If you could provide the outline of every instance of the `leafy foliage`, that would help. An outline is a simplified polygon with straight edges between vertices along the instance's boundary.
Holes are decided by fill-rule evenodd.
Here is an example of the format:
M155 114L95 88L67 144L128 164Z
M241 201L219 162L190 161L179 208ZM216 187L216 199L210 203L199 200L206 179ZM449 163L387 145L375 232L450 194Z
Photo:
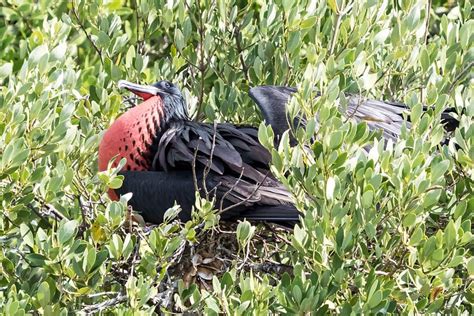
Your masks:
M0 308L4 314L94 312L108 309L120 313L167 311L198 311L213 314L316 313L423 313L444 312L472 314L474 266L472 225L474 164L474 117L472 79L474 27L470 2L400 0L396 1L295 1L154 0L34 1L2 1L0 27L0 174L1 230ZM97 175L96 154L102 131L128 107L115 83L121 78L148 83L164 78L181 84L195 118L257 124L262 120L246 93L250 87L264 84L299 85L299 93L290 103L290 116L305 115L310 118L306 127L293 127L298 144L290 147L288 132L274 149L272 129L260 124L259 138L273 154L272 172L293 192L297 206L306 217L292 232L270 227L255 227L245 221L227 231L216 225L217 217L210 202L199 198L193 220L185 224L174 221L178 207L168 211L165 224L150 227L132 224L126 196L120 201L109 201L106 189L122 185L116 168ZM382 142L380 135L341 117L336 105L346 102L343 93L360 93L365 97L403 101L411 108L412 129L404 131L399 142ZM440 115L448 107L454 108L461 125L444 145ZM315 87L323 96L315 99ZM231 252L226 260L218 256Z

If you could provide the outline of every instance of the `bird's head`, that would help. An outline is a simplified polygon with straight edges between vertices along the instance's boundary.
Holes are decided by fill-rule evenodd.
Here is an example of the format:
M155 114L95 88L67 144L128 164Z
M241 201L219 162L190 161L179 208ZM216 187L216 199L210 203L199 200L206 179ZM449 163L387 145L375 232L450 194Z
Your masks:
M118 87L126 89L145 100L155 96L160 96L163 100L165 113L167 120L173 119L184 120L188 120L189 118L187 107L185 99L180 90L177 86L170 82L165 80L159 81L151 85L142 85L129 82L121 79L118 83Z

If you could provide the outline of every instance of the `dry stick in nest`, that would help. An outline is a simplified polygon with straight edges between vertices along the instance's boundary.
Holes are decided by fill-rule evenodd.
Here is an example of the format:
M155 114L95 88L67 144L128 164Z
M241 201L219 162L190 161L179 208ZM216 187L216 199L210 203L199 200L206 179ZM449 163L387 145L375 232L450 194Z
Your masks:
M244 172L243 168L237 180L231 188L227 191L226 191L221 199L220 204L219 210L219 214L221 214L226 210L223 210L223 203L228 194L230 194L235 188L239 182L240 182L243 175L243 170Z
M221 208L219 212L219 214L221 214L231 209L241 205L245 203L250 200L263 184L267 178L270 172L269 170L268 170L263 179L255 188L247 198L222 210L222 202L223 198L221 201ZM242 167L242 171L237 181L225 194L224 197L233 190L234 190L236 186L241 179L243 172L244 167L243 169Z
M212 143L211 147L210 158L204 169L203 176L203 185L206 196L206 199L209 199L209 191L208 193L206 182L207 178L212 166L213 158L215 147L216 138L217 130L217 124L218 123L214 122L213 129L213 136Z
M212 162L212 158L214 150L215 144L215 134L214 134L212 146L211 151L211 156L210 163L208 162L205 167L203 174L202 184L203 186L205 197L207 199L209 199L209 192L207 189L207 185L206 183L207 177L210 171L210 166L208 170L208 166L213 163ZM201 195L197 179L196 170L196 166L197 154L199 150L199 141L196 148L194 152L192 163L192 170L193 182L195 191L199 193ZM211 191L213 190L217 190L217 186L212 189Z
M194 187L196 192L199 192L199 188L198 186L196 172L196 162L197 154L199 146L199 141L198 143L193 156L192 167L192 172Z
M345 123L346 123L352 118L353 118L363 101L364 102L366 99L367 98L359 94L356 107L355 107L353 112L348 115L347 116L344 122Z

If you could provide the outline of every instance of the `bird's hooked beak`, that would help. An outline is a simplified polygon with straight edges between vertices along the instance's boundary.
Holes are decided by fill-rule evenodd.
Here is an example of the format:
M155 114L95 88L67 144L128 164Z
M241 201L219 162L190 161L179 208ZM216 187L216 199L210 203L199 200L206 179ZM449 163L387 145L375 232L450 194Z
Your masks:
M126 81L127 80L119 80L118 85L119 89L126 89L145 100L158 95L166 92L161 89L154 86L148 85L142 85Z

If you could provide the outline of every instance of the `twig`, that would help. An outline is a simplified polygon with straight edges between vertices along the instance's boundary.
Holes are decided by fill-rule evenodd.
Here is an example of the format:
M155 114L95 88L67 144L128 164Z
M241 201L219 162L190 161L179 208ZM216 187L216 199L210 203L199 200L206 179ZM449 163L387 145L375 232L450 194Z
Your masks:
M223 203L228 194L233 191L239 182L240 182L243 175L244 169L243 171L243 167L242 170L237 180L228 191L226 191L222 197L220 202L220 206L219 208L221 211L223 207ZM220 213L224 212L222 211L218 212Z
M245 78L247 82L250 82L248 72L249 67L246 64L243 55L243 50L241 44L241 33L239 25L238 27L234 22L234 32L237 50L244 75Z
M362 106L363 98L365 102L365 99L362 95L358 95L358 101L355 108L354 107L354 111L347 116L344 122L345 123L347 123L349 119L351 119L357 112L361 104ZM349 102L350 104L350 100L349 98Z
M207 189L206 183L207 177L212 167L214 151L215 150L215 146L217 131L217 122L214 122L213 128L214 132L212 142L210 156L210 158L204 169L203 174L203 184L205 193L207 199L209 193Z
M44 214L49 216L52 215L54 216L56 220L61 220L66 219L68 218L64 215L53 206L54 205L48 204L44 204L43 207L44 205L47 209L48 210L44 212Z
M136 49L136 53L139 54L141 53L141 48L143 41L140 40L140 19L138 5L137 0L133 0L132 3L132 8L135 12L136 32L136 41L137 45ZM146 30L144 27L144 34L146 34Z
M379 82L380 80L384 78L387 73L391 70L391 67L387 67L382 73L380 76L375 82L373 86L376 86Z
M117 292L102 292L98 293L95 293L87 295L88 298L92 298L101 296L110 295L114 295L119 293Z
M20 226L11 220L5 211L3 211L3 214L2 214L5 219L11 224L16 227L19 228Z
M90 35L87 31L84 26L81 22L80 18L76 9L75 2L76 1L72 1L72 11L80 27L85 34L88 40L91 44L98 54L102 65L104 65L103 56L102 57L102 52L95 44L92 39Z
M133 96L129 97L127 97L123 98L122 103L124 103L127 110L129 108L135 107L137 102L139 99L137 97Z
M96 313L100 311L119 304L127 300L127 296L124 294L118 294L116 297L97 304L85 306L82 310L82 312L89 313Z
M200 54L199 55L199 62L200 80L200 84L197 110L195 120L198 121L202 111L202 106L204 98L204 88L205 84L204 80L205 74L207 67L204 62L205 61L204 52L204 34L205 28L204 30L203 16L201 8L201 1L197 0L196 4L199 9L199 34L200 38L199 47Z
M152 304L156 306L160 306L162 307L169 308L172 302L172 298L174 293L177 291L178 287L178 282L173 282L173 286L168 286L166 290L162 292L157 294L152 298L151 299Z
M459 80L461 80L464 75L470 71L471 71L474 65L474 61L472 61L457 75L451 85L449 91L448 89L449 93L450 94Z
M336 23L334 28L330 46L329 55L331 55L334 53L335 45L336 44L342 19L352 8L353 4L349 5L343 9L337 9L337 12L335 12L336 16Z
M199 190L196 173L196 162L197 154L199 146L199 141L197 144L197 148L196 148L193 156L192 167L192 171L194 187L196 192L199 192Z
M426 45L428 38L429 32L429 28L430 18L431 12L432 0L428 0L427 2L426 9L426 20L425 27L424 42Z
M336 13L336 21L335 26L333 31L333 35L331 41L329 53L329 55L332 55L334 51L339 31L341 20L343 16L341 13Z
M140 245L141 239L141 235L137 235L137 239L135 248L133 256L131 263L130 275L133 276L134 274L136 264L138 261L137 262L137 258L139 255Z
M219 211L219 215L231 209L241 205L245 203L250 200L257 191L258 191L265 181L270 172L269 169L260 183L258 183L258 184L248 197L243 200L224 209ZM238 181L232 186L230 190L226 192L221 201L221 205L222 205L224 198L227 194L229 192L234 189L241 178L243 173L243 169L239 177Z
M467 290L473 281L473 279L471 278L467 280L464 285L462 290L458 292L456 298L451 305L451 307L455 307L457 303L462 297L463 293L465 296ZM454 295L456 295L455 293Z
M87 219L87 211L81 200L81 196L77 194L77 198L79 206L81 210L82 222L79 228L79 231L82 236L83 233L89 226Z

